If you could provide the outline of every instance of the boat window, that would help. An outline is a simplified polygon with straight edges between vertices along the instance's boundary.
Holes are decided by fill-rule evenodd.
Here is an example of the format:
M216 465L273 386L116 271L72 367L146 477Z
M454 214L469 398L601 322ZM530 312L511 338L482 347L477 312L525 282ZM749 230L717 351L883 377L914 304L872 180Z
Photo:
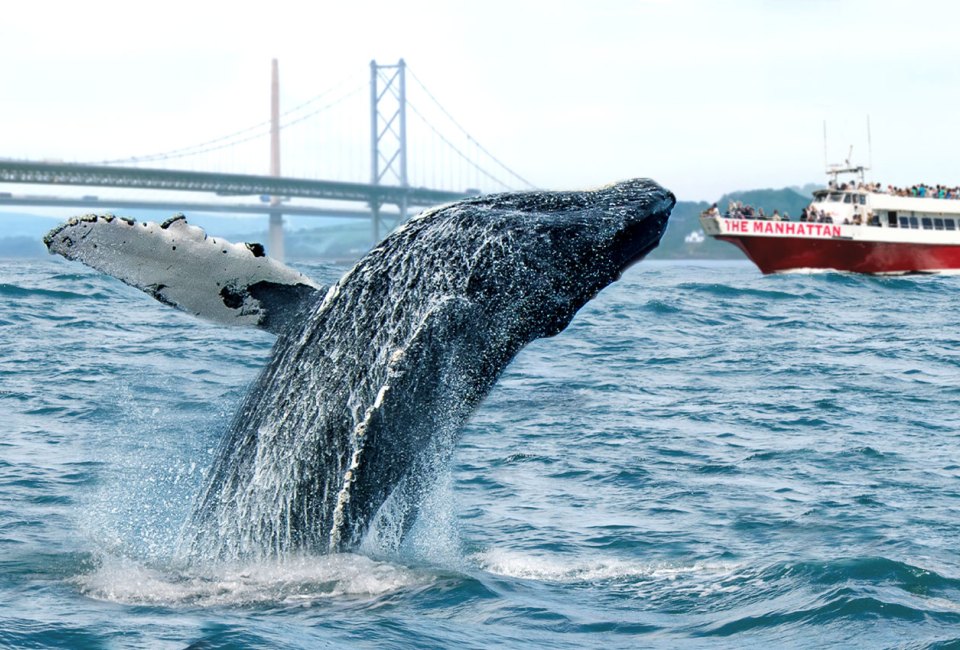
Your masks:
M858 195L859 204L861 205L865 205L866 203L866 196L862 194Z
M944 230L944 219L940 218L934 218L933 223L934 221L934 229L937 230Z
M835 192L830 194L828 200L834 202L841 202L842 200L843 195Z
M845 194L843 197L843 202L846 203L851 203L853 198L853 196L849 194Z
M923 229L932 229L933 227L932 219L926 217L921 219Z
M898 227L897 218L897 211L888 211L888 223L889 227L894 228Z
M956 228L956 224L954 220L952 219L944 219L945 225L945 229L948 230L955 230Z
M918 221L917 217L913 216L910 216L912 217L909 217L910 227L913 229L918 229L919 227Z

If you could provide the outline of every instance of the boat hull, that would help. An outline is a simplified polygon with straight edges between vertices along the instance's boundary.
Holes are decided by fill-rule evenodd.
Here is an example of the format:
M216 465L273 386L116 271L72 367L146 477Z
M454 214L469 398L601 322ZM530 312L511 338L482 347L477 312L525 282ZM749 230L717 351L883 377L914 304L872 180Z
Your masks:
M739 248L766 274L808 270L831 270L870 274L941 273L960 273L960 245L867 241L835 238L831 239L815 239L804 237L778 237L744 236L724 234L715 237L733 244Z

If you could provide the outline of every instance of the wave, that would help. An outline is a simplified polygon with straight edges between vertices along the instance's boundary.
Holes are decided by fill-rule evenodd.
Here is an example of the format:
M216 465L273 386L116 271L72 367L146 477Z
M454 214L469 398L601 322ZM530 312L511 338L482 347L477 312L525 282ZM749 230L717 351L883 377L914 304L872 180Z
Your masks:
M882 557L845 558L827 561L798 561L780 562L758 567L738 562L703 560L677 564L652 562L608 556L585 559L560 553L489 549L470 558L479 568L494 575L568 585L617 584L654 605L667 603L681 611L695 611L711 602L722 609L688 629L692 636L728 636L757 629L796 625L822 626L845 620L899 620L917 622L929 617L946 624L960 624L960 578L946 576L925 568Z
M803 583L831 585L844 584L853 581L890 585L911 593L930 593L940 590L956 590L960 593L960 577L956 578L941 575L932 570L891 559L882 557L858 557L823 561L809 561L794 563L784 563L773 565L762 572L761 578L768 581L787 579ZM956 611L960 611L959 604Z
M682 313L684 309L674 304L661 300L650 300L645 304L644 309L654 315L669 315Z
M789 300L803 300L811 297L809 290L795 292L765 288L757 288L746 286L735 286L728 284L714 283L686 282L679 284L677 288L682 291L690 291L699 294L705 294L711 297L726 298L738 300L754 298L758 299L782 301Z
M57 300L86 300L92 298L99 298L104 296L100 296L59 289L49 289L37 287L27 287L11 284L0 284L0 298L24 299L39 298Z
M490 549L474 555L468 559L481 569L492 574L515 578L536 580L558 583L589 583L613 581L628 581L636 579L674 581L680 576L691 575L728 576L740 566L733 563L694 562L688 565L678 565L663 563L653 563L615 557L573 558L566 555L541 552L527 552L508 549Z
M822 561L780 562L756 570L748 568L724 579L726 586L739 586L739 593L728 598L723 612L712 621L693 627L692 636L731 636L772 628L781 639L786 629L814 628L821 631L848 623L883 620L910 623L938 623L950 627L960 624L960 579L944 576L930 570L883 557L859 557Z

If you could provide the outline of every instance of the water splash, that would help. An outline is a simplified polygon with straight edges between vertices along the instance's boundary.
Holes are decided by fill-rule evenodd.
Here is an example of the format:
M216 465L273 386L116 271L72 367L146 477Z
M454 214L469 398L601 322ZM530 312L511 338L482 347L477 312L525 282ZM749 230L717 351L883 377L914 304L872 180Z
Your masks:
M401 590L430 585L436 579L431 574L353 554L335 554L323 556L303 556L246 564L226 564L203 571L146 564L126 557L111 555L101 556L97 568L72 579L82 594L94 599L125 604L143 605L213 607L244 607L256 605L281 606L307 606L326 600L348 598L376 598Z

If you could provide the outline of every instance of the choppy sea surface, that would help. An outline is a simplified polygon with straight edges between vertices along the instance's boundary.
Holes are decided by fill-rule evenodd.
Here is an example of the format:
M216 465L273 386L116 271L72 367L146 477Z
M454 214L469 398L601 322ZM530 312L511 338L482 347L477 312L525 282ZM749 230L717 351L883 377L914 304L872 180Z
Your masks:
M0 263L0 646L95 648L236 648L259 647L481 648L875 647L960 647L960 277L874 278L835 274L762 277L749 263L641 263L585 307L564 334L534 343L520 354L466 428L449 471L401 552L385 556L372 544L357 554L302 556L265 564L184 568L173 554L180 528L239 399L271 353L271 335L204 324L82 266L52 259ZM320 281L333 282L344 268L311 264L300 268Z

